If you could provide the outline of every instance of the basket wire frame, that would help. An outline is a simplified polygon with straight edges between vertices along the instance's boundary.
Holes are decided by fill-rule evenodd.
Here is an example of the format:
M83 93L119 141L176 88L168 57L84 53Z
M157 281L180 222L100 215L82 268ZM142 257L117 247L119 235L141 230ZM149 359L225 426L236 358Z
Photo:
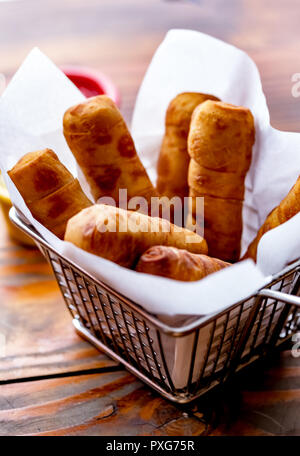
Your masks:
M274 277L267 287L249 298L234 304L221 312L205 317L199 318L187 325L179 327L170 327L128 299L84 271L79 267L59 254L30 226L24 222L13 207L9 215L16 225L33 238L50 263L77 332L111 357L124 365L127 369L168 399L180 403L188 403L224 381L233 374L265 354L270 350L286 340L299 329L300 312L300 261L296 262ZM184 353L184 365L177 362L176 355L170 364L170 347L177 353ZM185 378L178 381L178 369L183 368L186 373Z

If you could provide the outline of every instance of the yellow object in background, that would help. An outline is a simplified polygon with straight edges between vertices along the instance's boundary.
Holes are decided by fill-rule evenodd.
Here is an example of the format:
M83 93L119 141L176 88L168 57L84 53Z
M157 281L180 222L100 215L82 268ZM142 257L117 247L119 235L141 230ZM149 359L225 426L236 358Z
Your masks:
M12 206L8 191L1 173L0 174L0 205L5 219L8 232L11 238L15 241L22 245L29 246L35 246L34 241L29 237L24 234L18 228L14 226L10 220L8 215L9 211Z

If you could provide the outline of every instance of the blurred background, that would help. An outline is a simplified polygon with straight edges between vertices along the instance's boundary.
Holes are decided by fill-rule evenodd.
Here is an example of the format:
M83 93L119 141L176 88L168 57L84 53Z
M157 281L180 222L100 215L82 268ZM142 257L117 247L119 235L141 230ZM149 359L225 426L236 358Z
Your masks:
M147 67L156 48L170 28L185 28L198 30L229 42L245 50L255 61L259 68L271 115L272 125L280 129L300 131L300 99L292 96L292 76L300 71L300 54L299 25L300 4L299 0L221 0L65 0L0 0L0 73L4 74L8 81L32 47L38 46L58 65L83 65L103 72L110 77L120 91L122 101L121 108L127 120L130 120L137 91ZM0 91L3 83L0 77Z

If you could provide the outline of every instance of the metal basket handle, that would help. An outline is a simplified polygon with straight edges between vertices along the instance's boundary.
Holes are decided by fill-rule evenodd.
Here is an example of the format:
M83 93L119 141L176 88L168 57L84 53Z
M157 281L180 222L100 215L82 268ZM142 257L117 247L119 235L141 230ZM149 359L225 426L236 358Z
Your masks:
M271 298L277 300L278 300L287 304L293 305L299 307L300 307L300 297L281 292L268 289L263 289L258 292L259 296L267 298Z
M259 291L256 296L257 296L255 303L252 308L248 319L245 325L243 333L236 348L229 371L224 377L226 380L234 374L238 366L249 336L260 309L261 305L261 298L268 298L283 302L286 304L273 331L269 344L270 348L275 345L283 326L292 306L300 307L300 297L294 295L290 295L285 293L268 289L265 288Z
M269 341L269 347L275 346L278 339L290 312L292 307L294 306L299 309L300 307L300 297L292 294L288 294L281 292L273 290L267 289L263 289L258 293L261 297L274 299L278 301L284 302L286 304L284 308L281 313L281 314L273 331L273 333ZM298 290L297 289L296 285L291 292L293 293L293 290Z

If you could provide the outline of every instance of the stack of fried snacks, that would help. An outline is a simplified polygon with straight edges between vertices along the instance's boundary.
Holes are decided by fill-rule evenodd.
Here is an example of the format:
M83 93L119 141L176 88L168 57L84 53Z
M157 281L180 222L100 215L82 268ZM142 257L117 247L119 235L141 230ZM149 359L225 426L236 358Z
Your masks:
M63 118L64 135L71 150L89 185L92 195L96 201L104 197L107 204L92 204L83 192L78 182L50 149L28 153L8 172L34 217L42 224L58 236L89 252L138 271L185 281L199 280L239 259L242 228L242 212L245 176L250 167L255 133L253 117L249 109L224 103L214 96L200 93L186 92L178 95L170 102L165 118L165 132L158 162L157 191L153 186L136 152L134 144L123 117L112 100L104 95L91 98L67 110ZM149 205L153 196L178 197L183 205L183 197L190 196L189 210L186 228L181 228L162 218L118 208L121 188L127 191L127 202L134 197L136 206L143 197ZM245 257L256 259L257 244L264 233L292 217L300 210L300 176L294 187L280 205L272 211L249 247ZM204 218L204 239L193 231L199 216ZM204 214L197 214L197 197L204 197Z

